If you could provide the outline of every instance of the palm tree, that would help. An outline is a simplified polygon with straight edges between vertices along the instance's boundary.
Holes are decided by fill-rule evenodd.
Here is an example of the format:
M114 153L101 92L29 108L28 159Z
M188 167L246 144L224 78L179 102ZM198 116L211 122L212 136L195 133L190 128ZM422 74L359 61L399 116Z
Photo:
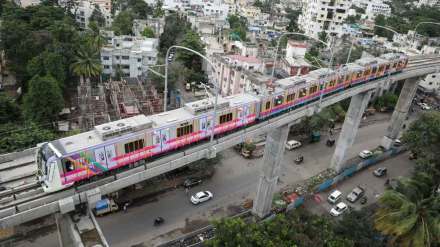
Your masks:
M420 173L411 178L403 179L399 181L397 188L392 190L387 190L379 200L380 206L375 215L375 228L382 233L391 237L391 244L396 246L411 247L419 247L430 246L434 243L439 243L440 239L440 197L436 194L431 177L425 174Z
M100 54L99 49L94 46L91 42L87 42L79 48L75 56L75 62L71 64L71 68L74 73L80 77L80 84L84 86L84 77L89 85L90 82L90 78L96 76L100 75L102 68L100 58Z

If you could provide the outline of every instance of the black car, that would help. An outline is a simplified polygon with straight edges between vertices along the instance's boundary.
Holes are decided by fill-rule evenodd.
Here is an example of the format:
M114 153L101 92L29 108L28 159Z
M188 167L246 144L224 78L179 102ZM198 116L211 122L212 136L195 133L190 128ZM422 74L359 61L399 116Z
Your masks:
M373 174L378 177L381 177L387 174L387 168L383 167L381 167L379 168L375 170L374 170Z
M189 178L184 181L183 186L186 188L190 188L199 184L202 183L202 179L196 178Z

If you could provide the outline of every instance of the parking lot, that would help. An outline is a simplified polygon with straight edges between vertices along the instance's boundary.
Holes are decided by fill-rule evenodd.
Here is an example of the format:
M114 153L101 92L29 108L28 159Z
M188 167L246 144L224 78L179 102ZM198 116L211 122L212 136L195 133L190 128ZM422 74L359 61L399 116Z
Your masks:
M340 183L334 188L318 194L319 197L312 201L308 201L305 205L307 209L314 213L321 214L329 214L330 210L334 205L329 203L326 198L336 189L342 192L342 198L338 202L343 202L353 209L356 210L360 210L365 206L376 202L385 189L385 181L388 179L396 178L400 176L408 176L412 171L414 165L414 161L408 159L409 155L408 152L383 162L368 168L356 174L352 177ZM358 185L365 189L365 195L367 198L367 203L363 206L358 199L354 204L346 200L346 196ZM380 177L373 176L373 171L380 167L387 167L387 175Z

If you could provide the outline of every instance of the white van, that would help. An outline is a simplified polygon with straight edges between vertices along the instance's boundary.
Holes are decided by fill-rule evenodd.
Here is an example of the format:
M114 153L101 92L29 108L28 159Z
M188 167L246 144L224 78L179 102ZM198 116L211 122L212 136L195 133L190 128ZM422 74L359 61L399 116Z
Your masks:
M339 201L342 197L342 192L338 191L339 190L335 190L328 196L327 200L331 203L334 204Z
M286 149L288 150L292 150L297 148L301 146L302 145L301 142L295 140L292 140L288 141L285 145Z

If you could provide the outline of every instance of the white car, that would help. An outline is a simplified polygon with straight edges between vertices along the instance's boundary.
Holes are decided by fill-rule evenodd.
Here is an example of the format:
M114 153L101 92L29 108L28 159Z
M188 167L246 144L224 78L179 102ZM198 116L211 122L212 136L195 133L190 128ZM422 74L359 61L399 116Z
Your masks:
M288 150L292 150L298 148L302 145L301 142L295 140L291 140L289 141L285 144L285 148Z
M429 110L432 108L430 106L425 103L421 103L420 107L421 107L422 110Z
M202 191L195 194L196 195L191 196L191 202L196 205L197 204L207 201L213 198L213 194L209 191Z
M368 150L364 150L359 153L359 157L363 159L366 159L372 156L374 154L370 151Z
M330 210L330 213L331 215L336 217L342 214L346 211L348 210L348 206L345 203L341 202L339 203L334 207Z

